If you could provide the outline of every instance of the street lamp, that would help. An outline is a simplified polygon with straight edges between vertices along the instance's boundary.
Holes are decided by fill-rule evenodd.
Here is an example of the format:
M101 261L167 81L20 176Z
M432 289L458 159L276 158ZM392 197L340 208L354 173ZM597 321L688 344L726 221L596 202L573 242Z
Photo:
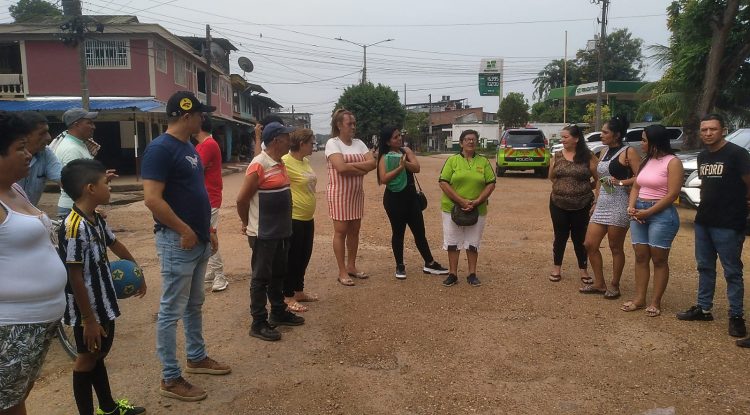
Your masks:
M373 43L367 44L363 44L357 43L337 36L336 40L347 42L363 48L363 69L361 81L361 85L366 83L366 53L367 47L376 45L382 43L392 41L395 39L390 38L378 41Z

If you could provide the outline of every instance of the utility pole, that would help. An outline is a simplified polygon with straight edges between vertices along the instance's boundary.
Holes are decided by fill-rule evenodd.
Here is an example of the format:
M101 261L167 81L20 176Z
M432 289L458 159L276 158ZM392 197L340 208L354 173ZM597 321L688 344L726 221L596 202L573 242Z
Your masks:
M564 103L563 110L563 123L567 125L567 96L568 98L567 81L568 78L567 73L567 61L568 39L568 32L566 29L565 34L564 61L564 77L563 84L564 90L563 105Z
M432 139L433 128L432 123L431 115L432 111L432 106L431 93L427 96L429 97L428 118L428 141Z
M63 12L65 16L70 18L66 28L72 32L73 40L77 49L79 58L80 85L81 89L82 107L88 112L90 105L88 82L87 77L87 70L85 46L85 37L86 27L82 14L82 10L80 0L62 0L61 3L63 8Z
M598 59L597 82L597 97L596 104L595 127L595 131L600 131L602 124L602 112L603 74L603 64L605 57L606 31L608 6L610 0L591 0L597 4L602 3L602 16L600 22L601 27L598 45Z
M367 69L366 65L367 61L367 57L366 53L367 47L376 45L382 43L387 42L395 40L391 38L386 39L376 42L368 44L362 44L338 37L333 39L337 40L347 42L363 48L363 68L361 81L361 85L363 85L367 82L366 79L366 75Z
M205 52L204 52L207 65L206 78L207 89L206 100L206 105L211 106L213 87L212 61L211 45L212 43L210 25L206 24L206 39Z
M407 87L405 82L404 84L404 107L406 107L407 103Z

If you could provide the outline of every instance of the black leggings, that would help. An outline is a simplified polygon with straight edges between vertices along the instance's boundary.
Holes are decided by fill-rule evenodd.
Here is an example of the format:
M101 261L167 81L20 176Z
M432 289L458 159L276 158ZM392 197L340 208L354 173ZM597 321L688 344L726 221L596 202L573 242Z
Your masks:
M554 265L558 266L562 265L564 255L567 242L569 235L572 240L578 263L579 269L587 269L587 254L584 244L585 237L589 220L590 204L579 210L565 210L558 207L550 201L549 207L553 225L554 232L553 255Z
M305 221L297 220L292 220L292 235L290 239L290 246L288 256L288 267L285 279L283 285L283 292L285 297L293 297L296 291L304 291L304 276L312 254L314 235L314 220Z
M426 237L423 215L417 199L416 191L411 187L407 186L402 192L393 192L386 190L383 197L383 204L391 225L392 233L391 243L396 265L404 265L403 255L405 231L407 224L413 233L417 248L426 264L433 263L433 258Z

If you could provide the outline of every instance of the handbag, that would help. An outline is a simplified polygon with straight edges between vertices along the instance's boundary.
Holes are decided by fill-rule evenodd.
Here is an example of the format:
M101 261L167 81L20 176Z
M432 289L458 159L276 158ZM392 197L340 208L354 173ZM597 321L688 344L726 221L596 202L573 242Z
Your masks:
M472 226L478 222L479 213L477 208L473 208L472 210L468 211L463 210L458 204L454 204L454 205L451 211L451 218L454 223L459 226Z
M427 208L428 204L428 201L425 194L424 194L420 185L417 178L416 173L414 176L415 183L417 187L417 197L421 210L423 211Z

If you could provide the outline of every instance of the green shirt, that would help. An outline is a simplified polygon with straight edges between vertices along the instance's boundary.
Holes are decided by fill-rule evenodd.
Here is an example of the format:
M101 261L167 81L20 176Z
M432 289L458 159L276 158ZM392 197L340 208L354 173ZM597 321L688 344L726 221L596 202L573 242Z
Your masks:
M443 167L440 176L439 181L446 182L455 190L458 195L464 198L472 200L477 199L487 185L496 182L496 178L489 161L484 157L480 155L476 155L470 160L466 159L463 155L459 153L448 158ZM441 208L443 212L450 212L455 204L444 192L441 198ZM479 214L483 216L487 214L487 201L484 202L478 206Z
M397 176L387 183L387 188L392 192L400 192L406 187L407 183L407 176L405 168ZM399 166L402 157L401 153L394 152L390 152L384 155L385 159L385 164L386 172L389 172L395 169Z

